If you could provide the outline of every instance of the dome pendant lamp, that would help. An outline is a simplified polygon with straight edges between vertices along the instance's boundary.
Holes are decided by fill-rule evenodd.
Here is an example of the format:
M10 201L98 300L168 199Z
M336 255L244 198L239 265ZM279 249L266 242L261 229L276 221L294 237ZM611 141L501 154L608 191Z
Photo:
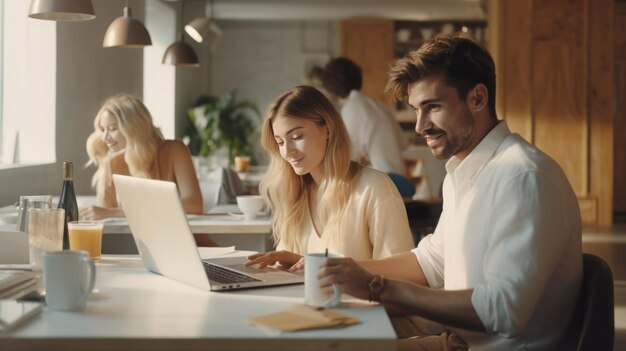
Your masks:
M186 25L184 29L190 37L199 43L208 42L210 46L209 47L211 52L215 52L218 44L223 34L221 29L217 25L214 18L213 0L210 1L210 15L205 17L200 17L193 20Z
M131 9L128 5L128 1L127 1L123 11L124 15L114 20L109 26L105 34L103 42L103 47L108 48L114 47L129 48L141 48L152 45L151 38L146 28L138 19L132 18L132 14Z
M31 0L28 16L35 19L59 21L67 22L72 21L85 21L95 19L95 15L93 6L91 0Z
M181 31L180 39L169 46L166 50L163 57L162 63L167 64L184 67L199 67L199 61L197 55L193 49L190 45L184 42L184 36ZM183 2L181 13L184 17L184 0ZM180 19L180 23L183 23L182 19Z

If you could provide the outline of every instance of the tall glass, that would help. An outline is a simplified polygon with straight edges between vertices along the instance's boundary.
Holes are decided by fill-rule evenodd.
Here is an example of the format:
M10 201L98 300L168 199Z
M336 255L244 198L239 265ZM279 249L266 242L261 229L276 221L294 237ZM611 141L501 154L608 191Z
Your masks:
M15 228L19 231L28 232L28 209L33 208L51 208L52 202L52 195L31 195L29 196L20 196L18 209L17 228Z
M54 251L62 250L65 213L64 209L49 208L45 209L31 208L28 211L28 223L29 245L30 263L34 271L42 271L43 257L44 253Z

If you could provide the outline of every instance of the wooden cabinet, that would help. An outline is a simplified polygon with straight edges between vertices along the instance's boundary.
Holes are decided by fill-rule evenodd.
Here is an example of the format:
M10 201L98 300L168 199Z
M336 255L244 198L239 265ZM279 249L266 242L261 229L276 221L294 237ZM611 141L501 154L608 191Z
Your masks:
M423 143L423 139L413 132L415 125L415 116L403 103L393 104L392 100L384 91L387 81L387 73L390 66L397 58L401 58L407 53L420 47L424 41L440 33L463 33L485 43L487 38L487 22L483 20L448 20L426 21L396 21L388 19L382 19L360 18L361 19L347 19L340 21L340 43L339 54L352 60L362 67L363 75L363 93L374 98L387 103L397 114L399 122L403 128L417 144Z
M387 80L387 71L389 66L393 61L393 29L393 21L384 19L349 19L340 21L339 27L340 33L339 54L352 60L361 67L363 75L363 85L362 92L366 95L378 100L392 105L390 97L386 95L384 91Z
M495 59L498 79L497 104L498 116L505 118L513 131L518 133L556 160L564 170L578 197L584 224L608 225L612 224L613 192L613 117L614 113L613 56L613 0L554 0L549 2L537 0L500 1L490 0L489 5L490 49Z
M394 21L395 42L394 49L394 57L399 58L403 57L409 52L419 48L424 42L438 34L450 34L457 33L471 37L486 45L487 35L487 20L444 20L422 21L404 21Z

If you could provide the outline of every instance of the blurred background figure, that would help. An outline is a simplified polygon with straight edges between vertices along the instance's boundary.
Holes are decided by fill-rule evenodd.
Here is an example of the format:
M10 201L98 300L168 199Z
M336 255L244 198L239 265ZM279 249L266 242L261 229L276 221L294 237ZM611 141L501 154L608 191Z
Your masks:
M343 57L338 57L328 62L324 67L321 78L325 90L330 93L339 104L342 117L348 131L352 144L352 159L355 161L386 173L393 173L406 177L407 173L405 164L402 157L402 152L409 144L408 138L402 131L394 115L387 107L371 98L360 93L362 85L362 75L361 68L351 60Z

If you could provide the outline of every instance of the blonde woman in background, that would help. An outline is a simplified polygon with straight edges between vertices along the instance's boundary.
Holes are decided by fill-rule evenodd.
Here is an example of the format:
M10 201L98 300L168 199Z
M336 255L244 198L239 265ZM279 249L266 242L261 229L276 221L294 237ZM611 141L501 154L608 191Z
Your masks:
M301 259L306 253L328 251L357 259L383 258L396 253L406 252L414 247L402 198L394 184L386 174L369 168L364 168L350 160L351 153L349 136L340 115L324 95L313 87L299 86L288 91L278 97L268 111L263 126L261 143L271 156L268 172L260 186L261 193L271 207L274 242L278 243L276 251L251 255L247 264L263 266L279 264L294 271L302 266Z
M170 181L177 184L182 203L186 212L195 214L202 213L202 197L199 185L189 151L180 140L164 140L160 130L154 126L149 112L142 102L134 96L122 94L109 98L100 109L94 121L94 131L87 140L86 147L90 159L87 165L98 166L93 178L92 185L96 188L97 198L96 205L80 210L80 219L97 219L111 217L122 217L124 214L118 203L111 174L131 175L137 177Z

